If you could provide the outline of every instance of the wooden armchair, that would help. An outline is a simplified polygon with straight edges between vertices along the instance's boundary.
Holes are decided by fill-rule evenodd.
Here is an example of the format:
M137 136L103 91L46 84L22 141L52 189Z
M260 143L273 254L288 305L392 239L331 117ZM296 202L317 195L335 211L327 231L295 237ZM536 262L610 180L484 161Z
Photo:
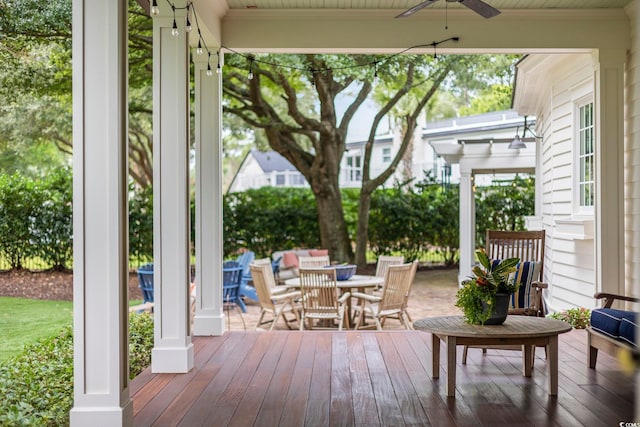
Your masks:
M346 292L341 295L337 283L336 268L300 268L300 283L302 310L300 325L300 330L304 330L305 324L309 329L313 329L313 322L317 320L327 324L332 324L337 320L339 330L342 330L347 302L350 297L350 292Z
M507 231L487 230L486 239L486 252L490 260L514 258L519 258L520 262L515 279L520 285L513 297L508 314L513 315L522 315L544 317L546 312L542 291L548 287L547 283L543 283L545 238L545 230L533 231ZM464 346L462 364L466 363L468 346ZM483 347L483 353L487 349Z
M290 322L299 320L298 314L300 307L296 300L302 296L299 291L280 292L276 293L272 292L276 287L275 280L270 262L265 262L253 263L249 265L252 276L252 279L257 292L261 309L260 316L256 324L256 330L261 326L267 323L272 323L269 330L273 330L279 318L282 317L287 327L291 330ZM266 321L262 321L267 313L271 314L271 319ZM287 318L285 314L293 314L294 318ZM288 290L283 287L279 289Z
M591 325L587 328L588 358L588 366L594 370L597 360L598 350L602 350L611 355L616 356L619 350L625 349L637 354L638 350L636 341L637 327L637 314L633 311L612 308L613 303L617 300L636 303L640 302L638 298L606 293L596 293L593 298L604 300L601 308L593 310L591 314Z

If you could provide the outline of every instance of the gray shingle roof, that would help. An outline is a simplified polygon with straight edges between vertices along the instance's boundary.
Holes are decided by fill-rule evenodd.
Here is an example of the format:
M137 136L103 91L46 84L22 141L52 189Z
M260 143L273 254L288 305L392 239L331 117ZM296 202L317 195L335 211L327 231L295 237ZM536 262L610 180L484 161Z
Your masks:
M254 149L250 151L251 153L262 169L266 173L276 171L295 171L297 170L288 160L278 153L274 151L270 151L264 152Z

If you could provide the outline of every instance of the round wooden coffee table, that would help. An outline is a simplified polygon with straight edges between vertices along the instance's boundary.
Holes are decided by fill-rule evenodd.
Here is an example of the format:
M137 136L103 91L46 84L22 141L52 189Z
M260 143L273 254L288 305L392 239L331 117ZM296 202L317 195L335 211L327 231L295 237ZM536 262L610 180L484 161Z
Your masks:
M546 346L547 352L548 390L549 395L557 395L558 389L558 335L569 331L573 328L566 322L547 318L512 315L501 325L484 326L480 325L472 325L465 323L462 316L452 316L428 318L417 320L413 325L416 330L432 333L432 378L439 378L440 354L440 341L445 342L447 347L447 375L446 396L455 396L456 367L456 346L463 345L483 346L510 345L521 345L523 358L523 376L531 377L533 353L533 346Z

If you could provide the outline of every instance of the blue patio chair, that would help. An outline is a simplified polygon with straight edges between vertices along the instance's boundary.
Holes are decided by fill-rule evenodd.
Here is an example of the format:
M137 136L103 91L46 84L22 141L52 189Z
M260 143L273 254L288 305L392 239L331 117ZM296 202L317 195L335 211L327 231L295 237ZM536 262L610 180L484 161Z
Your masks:
M141 266L138 268L137 273L139 282L139 286L141 290L143 299L143 304L149 303L153 304L154 300L154 268L153 263L149 263Z
M257 302L258 298L257 293L255 287L249 285L248 282L252 280L252 278L249 266L255 259L255 253L251 251L247 251L240 255L236 260L240 267L242 267L242 272L240 290L240 295L251 299Z
M240 296L240 286L242 275L242 267L235 261L223 263L223 308L228 311L228 316L231 308L235 307L235 308L240 310L240 315L245 330L247 329L241 313L246 312L246 307ZM228 317L228 323L230 330L230 317Z

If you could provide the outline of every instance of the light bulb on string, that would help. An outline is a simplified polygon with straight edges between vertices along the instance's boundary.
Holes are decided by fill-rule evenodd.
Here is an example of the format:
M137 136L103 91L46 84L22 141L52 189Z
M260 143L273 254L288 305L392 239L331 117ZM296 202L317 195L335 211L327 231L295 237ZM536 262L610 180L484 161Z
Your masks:
M176 20L174 17L172 28L172 32L170 33L174 36L178 36L179 34L178 28L177 25Z
M206 72L207 76L212 76L213 74L210 63L207 64L207 68Z
M190 32L192 30L192 26L189 18L187 14L186 19L186 23L185 28L186 32Z
M374 62L374 75L373 80L374 84L377 84L379 79L378 75L377 66L377 62Z
M158 5L157 0L152 0L151 9L150 8L151 15L155 16L159 14L159 9Z
M220 54L220 53L218 50L217 54L217 58L216 73L219 74L221 73Z
M250 60L249 67L248 77L247 75L248 80L253 80L254 76L252 69L254 59L251 56Z
M203 50L201 42L201 40L199 37L198 44L196 51L197 55L201 55L203 54Z

